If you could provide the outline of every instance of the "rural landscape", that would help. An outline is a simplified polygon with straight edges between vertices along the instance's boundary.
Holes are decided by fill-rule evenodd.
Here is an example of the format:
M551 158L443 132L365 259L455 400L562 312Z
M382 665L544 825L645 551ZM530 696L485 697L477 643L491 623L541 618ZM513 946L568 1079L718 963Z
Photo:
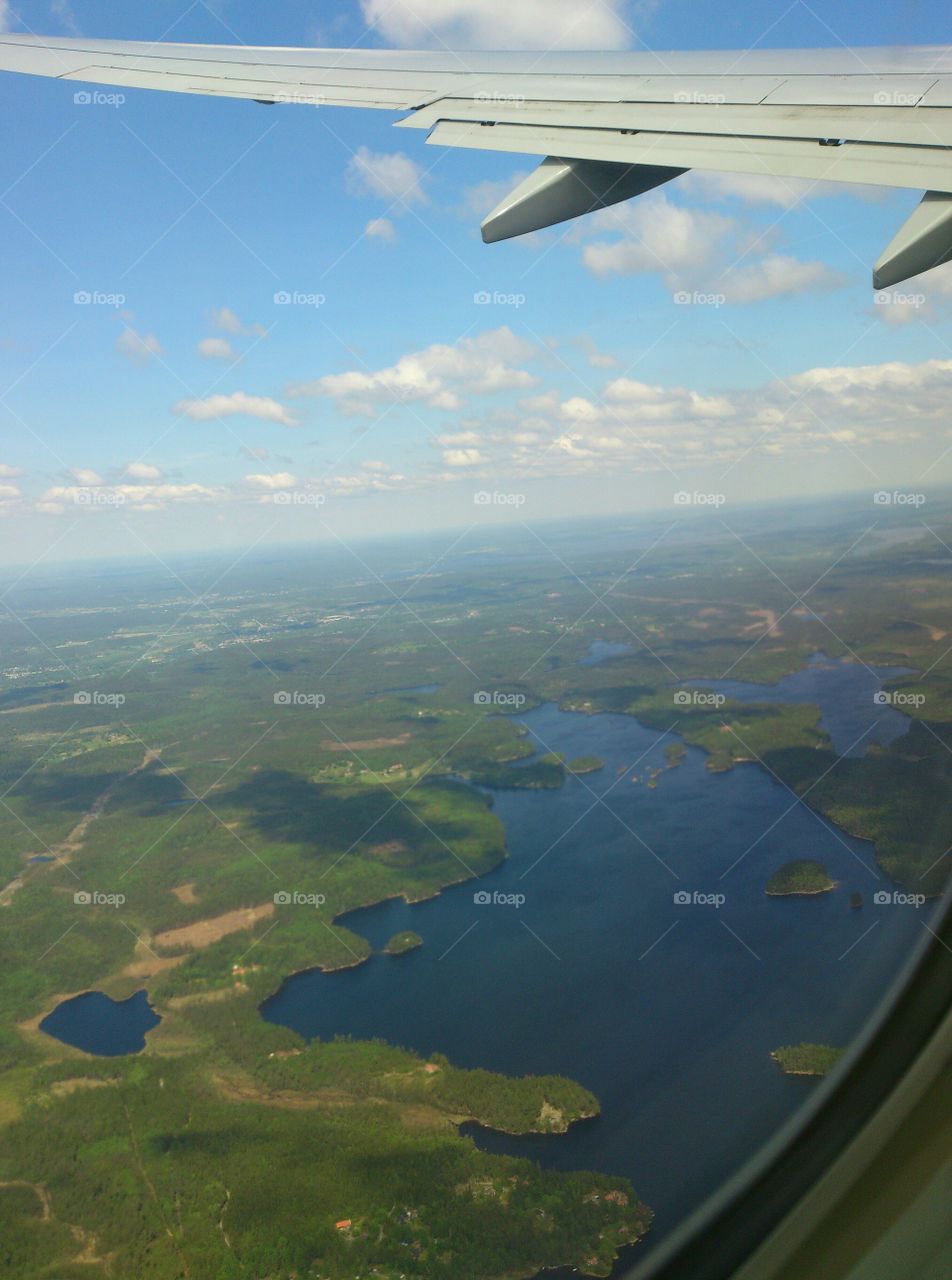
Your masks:
M449 536L146 566L117 561L8 582L0 630L0 1270L11 1280L136 1277L176 1280L528 1277L558 1266L606 1277L660 1233L666 1207L650 1189L652 1150L580 1164L546 1155L579 1140L594 1152L616 1116L577 1047L579 1071L566 1070L576 988L564 986L573 962L531 872L564 835L527 845L510 813L536 826L562 795L604 815L616 796L659 815L688 781L701 798L748 776L835 849L868 845L866 879L846 883L823 849L791 845L765 822L750 837L750 916L731 915L731 859L696 831L705 880L683 871L680 846L622 811L612 870L634 901L659 889L651 927L609 915L594 835L580 816L571 853L580 888L564 919L654 965L645 1000L663 991L667 920L701 921L705 901L758 960L757 920L797 941L825 912L864 947L934 902L947 883L952 775L952 505L936 498L927 519L822 503L784 516L747 509L731 517L504 527ZM466 962L495 998L492 942L473 926L488 916L516 921L494 954L518 943L558 974L564 1032L525 1014L533 1051L500 1059L414 1032L343 1025L304 1035L272 1007L288 982L378 982L393 991ZM749 1051L780 1116L794 1108L837 1061L855 1027L823 1024L819 1002ZM46 1020L92 994L148 1015L132 1046L109 1024L89 1052ZM840 693L844 741L819 703L770 693L815 668L835 680L870 673L862 694ZM460 904L446 946L426 924L441 902ZM923 931L917 917L881 962L892 973ZM383 907L401 914L371 939L360 921ZM571 727L579 747L548 740L546 714ZM654 1023L640 1026L640 1052L651 1057ZM729 963L757 967L738 945ZM451 983L442 1003L466 1000ZM637 1089L633 1111L654 1105ZM613 1066L624 1089L625 1054Z

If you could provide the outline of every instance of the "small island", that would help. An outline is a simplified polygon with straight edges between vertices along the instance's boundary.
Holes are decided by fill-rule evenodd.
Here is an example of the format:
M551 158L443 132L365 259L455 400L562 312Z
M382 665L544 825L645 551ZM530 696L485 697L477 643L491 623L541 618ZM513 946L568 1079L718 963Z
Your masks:
M766 887L767 896L791 896L820 894L833 890L836 886L823 865L815 860L802 859L788 862L771 876Z
M687 755L687 748L685 744L680 742L669 743L665 748L665 755L667 759L667 768L672 769L679 767L683 762Z
M803 1043L798 1045L778 1048L771 1053L771 1057L787 1075L818 1077L826 1076L842 1057L846 1050L823 1045Z
M596 755L585 755L569 761L565 767L570 774L578 776L596 772L604 768L604 761Z
M423 940L417 933L408 930L399 932L392 937L384 948L384 954L392 956L399 956L423 946Z

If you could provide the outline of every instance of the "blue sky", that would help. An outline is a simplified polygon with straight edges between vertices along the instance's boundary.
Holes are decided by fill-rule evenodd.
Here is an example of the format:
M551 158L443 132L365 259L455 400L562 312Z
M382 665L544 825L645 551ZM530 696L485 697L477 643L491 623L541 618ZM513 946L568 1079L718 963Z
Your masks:
M478 222L533 161L424 146L421 132L393 129L389 112L279 107L130 91L118 105L76 102L77 85L0 76L0 217L5 249L0 344L0 562L233 546L612 511L673 510L675 493L719 495L727 502L831 492L925 489L952 481L952 272L946 267L874 303L869 267L917 200L916 194L690 176L614 212L505 245L483 246ZM407 44L417 40L520 46L535 4L428 0L192 4L21 0L6 7L7 29L106 37L263 44ZM545 0L547 32L572 13L571 42L615 47L694 48L941 42L948 34L939 3L823 6L751 3L599 3L579 16L577 3Z

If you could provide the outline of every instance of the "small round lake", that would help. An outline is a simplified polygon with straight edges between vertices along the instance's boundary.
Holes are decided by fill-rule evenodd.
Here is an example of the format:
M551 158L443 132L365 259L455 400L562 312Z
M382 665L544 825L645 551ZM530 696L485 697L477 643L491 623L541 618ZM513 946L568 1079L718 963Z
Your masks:
M117 1002L101 992L89 992L63 1002L39 1024L41 1031L73 1047L98 1056L121 1056L140 1052L145 1046L145 1037L161 1020L149 1003L147 993L143 989L125 1001Z

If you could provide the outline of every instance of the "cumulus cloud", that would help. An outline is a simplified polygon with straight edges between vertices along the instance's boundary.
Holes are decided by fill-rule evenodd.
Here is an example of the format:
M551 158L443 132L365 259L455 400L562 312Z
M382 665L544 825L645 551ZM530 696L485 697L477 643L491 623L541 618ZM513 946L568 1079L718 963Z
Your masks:
M867 366L819 367L757 386L709 393L686 386L648 383L627 377L611 379L596 396L538 397L538 412L527 419L522 406L490 416L464 433L440 436L433 441L448 468L482 468L486 475L504 474L527 479L634 472L671 472L705 466L728 466L750 456L822 456L849 447L853 452L872 446L893 446L931 439L945 449L949 435L947 406L952 390L952 359L918 364L899 362Z
M791 208L802 201L847 194L858 198L882 200L881 189L864 185L773 176L694 170L679 179L681 189L692 194L713 199L736 198L749 203L773 205L783 208Z
M224 307L211 311L210 320L212 326L235 336L266 336L267 331L263 325L257 324L245 324L229 307Z
M155 358L164 354L162 346L156 336L152 333L144 335L131 328L125 328L118 338L116 344L117 351L132 363L140 367L146 366Z
M719 253L723 252L726 241L738 228L736 221L719 213L675 205L661 193L596 214L588 221L590 229L618 233L617 238L587 244L583 251L583 262L597 277L659 272L675 284L687 272L708 269Z
M389 243L396 242L396 230L393 223L389 219L383 218L376 218L369 221L365 228L365 235L370 239L374 239Z
M206 359L233 360L237 358L237 354L229 341L224 338L209 337L200 341L198 345L198 354Z
M431 47L461 49L577 49L610 50L628 48L633 34L625 20L628 5L622 0L488 0L360 0L365 20L388 42L401 47Z
M811 292L815 294L831 291L845 283L844 278L819 261L803 261L789 255L771 254L750 265L725 274L719 282L728 301L738 303L752 303L775 297Z
M271 474L250 474L245 476L245 483L255 489L270 492L276 492L293 488L298 484L297 477L289 472Z
M172 412L202 422L236 416L247 416L278 423L287 427L298 426L297 421L285 406L273 398L249 395L241 391L230 394L217 394L201 399L184 399L174 406Z
M162 473L158 467L150 464L139 462L131 462L124 468L123 475L133 480L144 482L154 482L161 479Z
M214 503L221 500L226 491L198 484L146 484L140 485L118 484L97 486L97 501L89 502L89 486L55 486L45 491L35 504L35 509L46 514L60 514L69 509L88 512L98 512L126 508L145 512L163 510L173 505Z
M6 464L0 464L0 478L7 479L13 479L18 478L24 474L23 469Z
M743 221L713 210L693 208L671 202L663 192L596 214L578 235L615 231L615 238L591 241L583 247L583 263L597 276L658 274L675 293L687 287L721 295L728 301L740 304L809 292L820 295L844 284L843 278L820 261L804 261L788 254L769 251L772 235L757 237Z
M341 411L349 415L373 417L393 403L421 403L433 408L449 411L459 410L463 397L530 388L537 383L536 376L518 366L537 354L536 348L504 326L472 338L465 338L453 345L436 344L422 351L404 356L393 366L376 371L355 370L327 376L291 389L289 394L325 396L334 400Z
M422 185L423 169L418 163L404 153L377 153L362 145L349 161L347 173L348 190L357 195L371 195L382 198L394 205L408 207L414 204L426 204L427 197Z
M73 468L70 472L73 479L80 485L86 487L95 487L103 485L104 481L101 475L93 469L85 468Z

